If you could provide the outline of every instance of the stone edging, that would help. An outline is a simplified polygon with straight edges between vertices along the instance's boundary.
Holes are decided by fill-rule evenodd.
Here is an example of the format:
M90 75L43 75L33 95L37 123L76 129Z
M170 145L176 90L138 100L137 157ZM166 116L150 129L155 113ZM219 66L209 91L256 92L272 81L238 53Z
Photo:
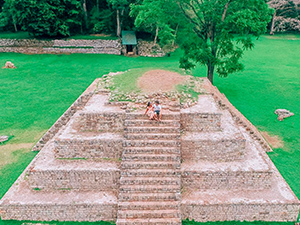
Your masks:
M238 124L243 126L253 139L258 140L263 148L266 152L271 152L273 151L269 144L268 143L262 135L252 123L239 111L231 104L224 94L223 94L219 91L217 87L213 86L210 81L206 78L203 78L204 83L203 84L205 88L214 98L221 108L226 109L230 112L233 118Z
M83 108L94 93L94 91L98 82L99 77L98 79L95 79L92 83L76 100L63 114L51 127L42 137L34 146L31 151L39 151L44 147L47 142L55 136L62 126L66 125L67 123L74 114L79 110Z

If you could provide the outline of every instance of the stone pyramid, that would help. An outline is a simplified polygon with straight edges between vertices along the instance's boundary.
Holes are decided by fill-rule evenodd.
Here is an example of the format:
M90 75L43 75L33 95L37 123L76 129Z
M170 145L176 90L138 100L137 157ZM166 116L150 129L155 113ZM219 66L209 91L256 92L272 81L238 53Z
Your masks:
M5 195L0 202L0 212L2 220L71 221L116 221L116 224L181 224L181 220L188 219L198 221L223 221L227 220L296 221L300 205L299 201L277 170L265 152L270 148L253 125L242 116L215 87L211 86L207 80L203 78L203 86L206 90L206 94L200 95L197 105L183 109L165 106L162 122L150 121L140 112L130 112L108 102L108 94L104 91L97 91L97 80L91 85L48 131L35 147L39 153Z

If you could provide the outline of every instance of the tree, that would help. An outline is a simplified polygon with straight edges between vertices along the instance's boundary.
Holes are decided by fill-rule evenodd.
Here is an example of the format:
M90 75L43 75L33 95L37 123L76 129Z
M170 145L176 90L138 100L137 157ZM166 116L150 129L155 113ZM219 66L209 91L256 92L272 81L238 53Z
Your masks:
M127 0L107 0L109 4L111 4L112 7L115 11L116 9L117 25L117 36L120 37L121 35L122 24L122 20L121 18L124 14L125 8L128 7L129 7L129 1Z
M3 5L2 10L0 14L0 27L11 27L13 26L14 31L17 32L18 30L18 17L19 13L16 9L15 4L16 6L16 2L13 0L6 0Z
M81 19L82 11L81 4L80 0L15 0L15 5L16 9L22 16L21 22L24 29L35 36L46 37L63 37L70 36L71 33L79 30L81 25Z
M188 69L192 68L198 63L207 67L207 77L213 84L213 77L215 70L221 76L226 77L228 74L243 70L243 66L239 61L243 54L244 50L252 49L254 45L252 40L252 36L257 37L266 31L267 24L271 19L272 9L270 9L264 0L179 0L175 0L183 13L187 19L184 36L181 42L181 46L184 51L184 55L180 61L181 67Z
M135 18L135 24L134 22L135 27L141 30L154 34L154 45L156 45L159 36L161 46L162 45L165 45L171 42L173 43L180 23L180 17L182 20L181 14L177 5L173 2L169 0L144 0L135 4L131 4L131 10L130 15Z
M274 33L274 31L300 31L300 21L297 17L299 16L297 11L297 7L293 1L289 0L272 0L268 2L269 6L274 9L271 26L270 33L272 36Z

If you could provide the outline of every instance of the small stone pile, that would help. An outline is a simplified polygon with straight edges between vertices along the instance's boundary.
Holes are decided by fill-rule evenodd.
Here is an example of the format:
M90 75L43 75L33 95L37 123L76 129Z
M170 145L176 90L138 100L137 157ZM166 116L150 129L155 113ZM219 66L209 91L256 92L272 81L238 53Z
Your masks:
M158 44L154 45L153 41L148 41L138 40L138 46L137 44L138 51L138 55L142 56L155 57L161 57L165 56L165 52L162 49Z
M283 109L276 109L275 112L276 115L277 113L278 117L277 119L280 121L283 121L283 119L293 116L294 116L294 113L290 112L289 110Z
M2 68L6 68L13 69L17 67L10 61L8 61L4 64L6 65Z
M132 111L141 110L145 109L145 105L149 102L153 102L157 100L164 106L164 109L168 109L171 111L178 111L182 108L186 108L191 107L197 104L198 99L195 95L203 94L205 92L202 86L202 80L198 78L194 77L190 77L183 85L184 87L184 91L159 91L151 93L131 92L127 92L119 91L115 86L113 80L113 76L124 73L122 72L118 72L116 73L110 73L106 75L99 79L97 86L97 92L104 92L109 93L109 105L119 105L122 109Z

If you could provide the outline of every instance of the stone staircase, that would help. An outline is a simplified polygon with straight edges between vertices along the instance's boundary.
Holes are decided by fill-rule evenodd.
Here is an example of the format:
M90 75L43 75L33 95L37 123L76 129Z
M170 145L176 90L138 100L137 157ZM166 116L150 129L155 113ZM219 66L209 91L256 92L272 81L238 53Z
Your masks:
M117 225L138 224L155 224L159 225L168 224L181 224L180 206L181 196L180 190L181 188L180 163L180 114L165 114L162 122L150 121L143 114L127 114L124 131L125 140L121 166L120 188L117 219Z

